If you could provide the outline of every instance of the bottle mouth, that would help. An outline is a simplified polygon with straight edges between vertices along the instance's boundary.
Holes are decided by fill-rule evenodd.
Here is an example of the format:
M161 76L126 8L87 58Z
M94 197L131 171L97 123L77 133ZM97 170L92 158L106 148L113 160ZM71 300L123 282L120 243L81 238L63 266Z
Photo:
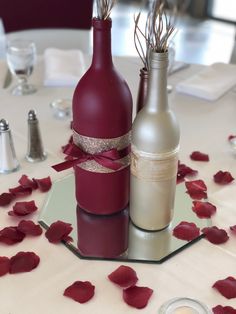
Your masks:
M168 55L169 55L168 51L159 53L160 52L153 52L152 50L151 55L151 67L156 68L163 68L168 67Z
M112 26L112 22L111 18L108 18L104 20L102 19L100 19L96 17L94 17L92 21L92 26L97 30L110 30Z

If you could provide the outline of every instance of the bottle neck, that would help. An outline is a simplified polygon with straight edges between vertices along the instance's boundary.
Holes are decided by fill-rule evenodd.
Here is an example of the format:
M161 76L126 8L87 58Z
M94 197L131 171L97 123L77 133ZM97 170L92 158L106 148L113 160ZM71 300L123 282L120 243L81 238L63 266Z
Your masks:
M113 66L111 50L111 31L112 23L111 19L102 20L95 18L93 20L93 50L92 67L96 68L111 67Z
M153 112L162 111L166 111L169 109L168 105L167 82L168 55L168 52L162 53L156 53L152 52L151 55L150 78L149 76L148 88L147 101L145 106L146 110Z

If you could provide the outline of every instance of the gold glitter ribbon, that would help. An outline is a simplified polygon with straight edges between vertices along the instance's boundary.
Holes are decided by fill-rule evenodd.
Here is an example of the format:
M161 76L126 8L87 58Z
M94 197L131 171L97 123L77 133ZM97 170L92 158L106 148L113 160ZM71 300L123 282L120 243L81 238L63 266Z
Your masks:
M129 132L124 135L120 137L107 139L95 138L84 136L79 134L73 129L73 141L80 149L89 154L96 154L116 148L117 150L121 150L129 146L131 137L131 132ZM78 164L77 166L85 170L93 172L102 173L111 173L117 171L104 167L96 162L95 160L91 160ZM116 160L123 165L118 171L125 168L130 165L130 156L129 154L122 159Z

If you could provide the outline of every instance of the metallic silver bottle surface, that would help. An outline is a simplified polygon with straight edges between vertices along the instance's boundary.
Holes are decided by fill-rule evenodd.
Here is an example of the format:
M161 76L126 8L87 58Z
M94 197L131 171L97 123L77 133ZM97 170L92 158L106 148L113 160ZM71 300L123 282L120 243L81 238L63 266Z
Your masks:
M39 127L39 123L36 114L35 110L30 110L28 114L28 147L27 151L26 158L29 162L37 162L45 160L47 155L44 150L43 147L40 130Z
M4 119L1 119L0 122L0 173L10 173L18 170L20 166L18 161L16 157L14 146L11 133L8 122Z
M151 53L151 67L147 98L145 106L137 115L133 124L131 144L131 176L130 213L131 219L135 225L145 230L153 231L162 229L169 225L172 219L174 205L178 159L179 141L179 126L174 114L170 109L168 105L167 84L168 52L164 53Z

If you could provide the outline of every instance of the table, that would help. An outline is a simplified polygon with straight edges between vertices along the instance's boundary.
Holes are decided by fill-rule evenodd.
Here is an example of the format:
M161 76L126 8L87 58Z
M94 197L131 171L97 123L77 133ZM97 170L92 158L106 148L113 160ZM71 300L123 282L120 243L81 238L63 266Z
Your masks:
M21 243L11 246L0 245L0 255L10 257L21 251L33 251L39 255L41 259L40 265L33 272L14 275L7 275L0 278L0 314L6 314L74 314L79 313L104 314L137 313L136 309L130 307L123 302L121 290L107 279L107 275L117 268L121 263L106 261L94 261L80 260L61 244L57 245L50 244L43 235L36 238L27 238ZM217 206L217 213L213 218L213 224L225 228L236 224L236 182L226 186L219 186L213 182L213 175L220 170L228 170L236 178L235 156L231 150L227 140L228 134L236 134L236 92L232 90L216 102L209 102L174 92L170 94L169 99L171 106L176 113L181 126L180 158L182 162L199 171L199 178L204 180L208 188L209 201ZM42 67L39 67L32 78L39 88L36 94L24 97L17 97L11 96L8 89L0 89L0 106L1 118L8 119L12 130L16 151L22 168L18 172L7 175L0 175L0 193L5 192L10 187L18 186L17 182L23 173L31 177L40 178L50 175L53 181L68 174L71 170L60 173L55 172L49 167L63 159L60 150L61 146L66 143L71 133L70 127L70 120L62 121L53 118L49 104L53 99L61 97L72 98L73 88L47 88L42 86ZM236 277L236 236L230 233L230 239L227 243L217 246L202 240L160 265L154 264L127 264L135 269L138 275L140 286L147 286L154 289L154 293L147 307L139 312L147 314L155 314L162 303L171 298L184 296L198 299L207 304L210 308L218 304L236 307L236 299L228 300L221 296L216 290L211 288L215 281L230 276ZM24 160L27 144L27 113L32 108L37 110L45 149L49 153L46 161L36 164L30 164ZM80 304L62 296L64 289L77 280L90 281L96 286L95 297L86 304ZM138 60L131 58L115 58L115 64L130 86L135 103L136 99L140 65ZM170 83L174 86L179 81L201 70L202 66L193 65L188 68L174 74L170 78ZM0 229L6 226L16 225L18 219L6 215L10 207L5 209L0 208ZM210 163L195 162L190 160L189 155L194 149L210 154ZM35 190L29 200L34 199L40 210L45 202L46 195ZM86 57L87 65L90 61L90 57ZM32 218L37 221L37 213Z

